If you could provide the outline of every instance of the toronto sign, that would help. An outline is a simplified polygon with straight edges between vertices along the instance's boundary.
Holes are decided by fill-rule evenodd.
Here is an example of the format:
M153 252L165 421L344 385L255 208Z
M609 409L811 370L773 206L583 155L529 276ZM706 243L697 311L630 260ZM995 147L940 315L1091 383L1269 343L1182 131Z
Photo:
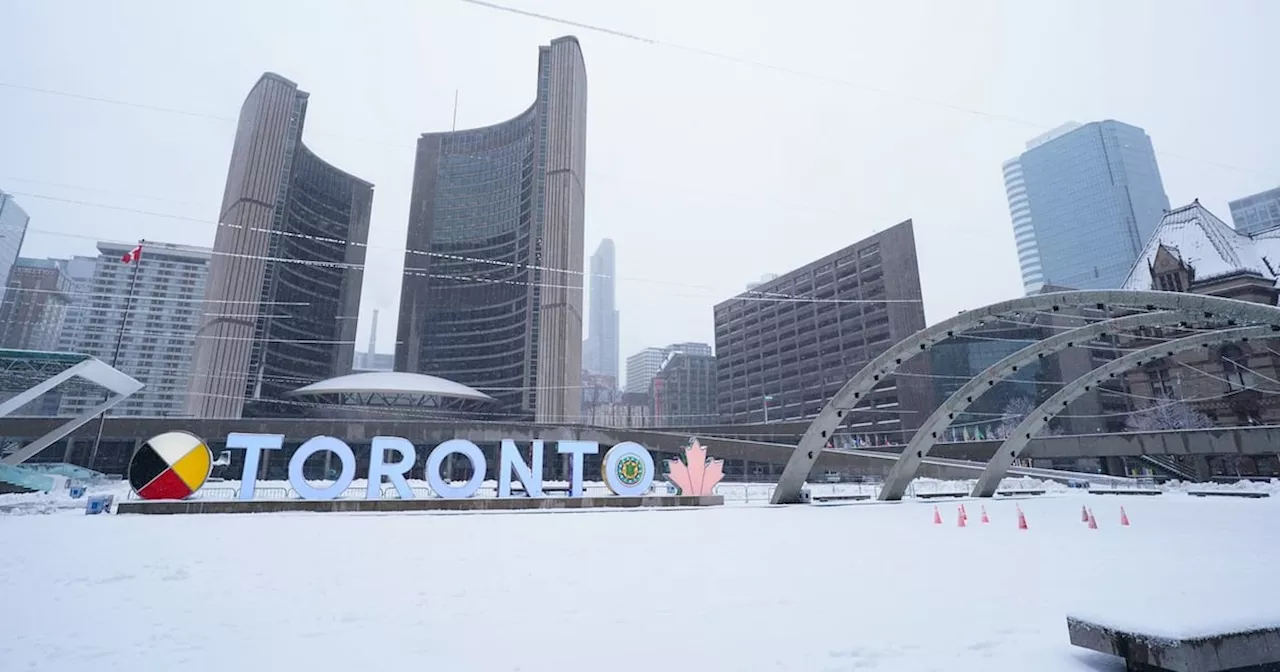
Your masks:
M151 438L132 455L128 477L133 490L141 499L158 500L184 499L195 494L206 482L215 464L210 447L200 438L186 431L170 431ZM303 443L289 459L288 479L293 489L303 500L333 500L344 494L355 480L357 460L353 449L343 440L329 436L316 436ZM467 439L450 439L439 444L427 454L425 469L428 485L437 496L446 499L465 499L475 496L484 482L489 468L483 450ZM392 485L400 499L414 499L416 495L405 477L417 461L417 447L404 437L377 436L372 439L367 477L366 499L381 499L384 479ZM617 443L605 453L601 462L601 479L614 495L632 497L648 495L655 477L655 462L649 450L637 442ZM497 497L512 497L512 478L522 483L524 492L516 496L543 497L544 441L531 441L531 460L525 462L514 440L503 439L498 450ZM705 448L693 438L683 451L682 459L666 460L667 479L683 496L710 495L723 476L723 461L707 459ZM225 442L226 448L245 451L238 498L243 501L254 500L258 473L264 451L283 449L285 437L279 434L230 433ZM569 497L583 497L585 456L600 453L598 442L572 440L555 442L556 453L570 457ZM315 486L304 477L303 466L311 456L327 452L336 457L342 467L337 478ZM464 484L456 485L441 477L440 470L446 459L455 455L470 462L472 475Z

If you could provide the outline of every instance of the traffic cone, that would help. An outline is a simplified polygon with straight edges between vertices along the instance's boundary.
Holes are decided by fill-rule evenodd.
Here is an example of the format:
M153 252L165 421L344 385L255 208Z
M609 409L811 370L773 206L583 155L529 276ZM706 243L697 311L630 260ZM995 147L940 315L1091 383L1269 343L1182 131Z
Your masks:
M966 526L966 517L962 506L958 508L957 526L962 528Z
M1123 506L1121 506L1121 513L1120 522L1121 526L1130 526L1130 522Z
M1028 526L1026 520L1024 512L1018 507L1017 511L1018 515L1018 530L1028 530Z
M1087 523L1089 520L1089 515L1088 511L1086 507L1082 505L1081 516L1081 522Z
M1098 529L1097 523L1092 511L1088 511L1088 529Z
M981 523L986 524L990 523L987 513L985 509L985 504L981 508Z
M967 511L963 503L959 505L959 512L961 517L967 522Z
M942 525L942 520L938 508L935 504L934 511L934 521L933 521L935 525Z

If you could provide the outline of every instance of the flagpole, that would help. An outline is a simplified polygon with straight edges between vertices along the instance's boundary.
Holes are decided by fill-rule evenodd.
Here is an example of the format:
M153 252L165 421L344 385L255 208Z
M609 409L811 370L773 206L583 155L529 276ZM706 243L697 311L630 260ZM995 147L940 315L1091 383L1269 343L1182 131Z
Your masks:
M112 369L117 366L128 321L131 311L141 260L141 250L146 240L140 239L136 247L129 252L132 257L134 251L139 251L138 256L132 258L133 267L127 293L126 302L110 363ZM91 452L88 466L91 468L103 436L106 416L105 409L99 416L99 421L96 436ZM110 399L110 393L109 389L104 396L104 403Z

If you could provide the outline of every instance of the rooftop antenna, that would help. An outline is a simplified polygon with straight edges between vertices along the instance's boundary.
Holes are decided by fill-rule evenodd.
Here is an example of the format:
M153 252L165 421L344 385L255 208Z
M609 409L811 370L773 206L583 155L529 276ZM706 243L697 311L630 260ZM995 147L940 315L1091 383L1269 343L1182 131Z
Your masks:
M459 91L455 88L455 95L452 126L451 130L456 131L457 120L458 100Z

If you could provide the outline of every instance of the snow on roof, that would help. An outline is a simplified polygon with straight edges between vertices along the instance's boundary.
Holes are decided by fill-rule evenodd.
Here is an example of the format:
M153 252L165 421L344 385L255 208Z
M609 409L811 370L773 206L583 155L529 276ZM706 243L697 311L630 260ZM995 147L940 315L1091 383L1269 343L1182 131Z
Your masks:
M1161 244L1173 252L1184 262L1194 269L1196 282L1242 272L1253 273L1272 281L1278 277L1271 267L1280 261L1280 229L1253 236L1240 234L1197 202L1166 213L1137 260L1122 288L1147 290L1153 287L1149 269Z
M370 393L393 394L413 394L454 398L482 400L492 400L490 396L463 384L434 376L403 372L379 371L351 374L328 379L288 392L285 396L319 395L328 394L366 394Z

